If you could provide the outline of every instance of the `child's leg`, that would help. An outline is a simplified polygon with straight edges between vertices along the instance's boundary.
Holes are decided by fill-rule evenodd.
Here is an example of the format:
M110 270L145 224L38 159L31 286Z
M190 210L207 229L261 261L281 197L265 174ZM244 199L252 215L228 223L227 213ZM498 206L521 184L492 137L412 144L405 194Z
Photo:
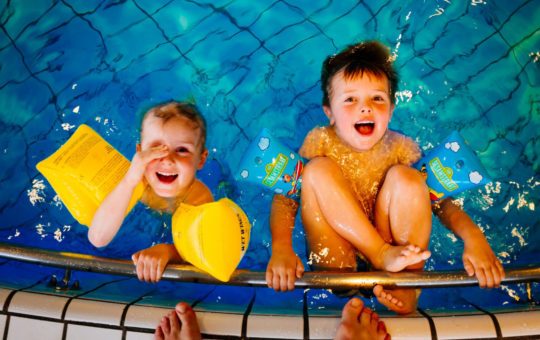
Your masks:
M421 249L426 250L428 246L431 229L431 205L427 188L425 181L417 170L401 165L396 165L389 170L377 199L375 211L375 222L377 229L385 241L397 245L413 244L418 245ZM395 311L402 313L410 312L416 309L417 293L412 289L385 290L380 286L376 286L374 292L379 301ZM419 269L423 267L424 261L407 266L407 269Z
M301 196L301 215L307 241L308 249L311 252L309 256L311 267L317 270L335 270L356 271L357 263L356 255L357 251L351 243L337 233L328 222L320 206L315 189L307 179L312 177L312 172L313 165L317 166L318 159L314 159L304 168ZM323 181L319 186L326 186ZM331 208L328 202L329 206L324 208Z
M419 246L423 249L427 249L430 237L432 220L431 207L427 186L419 171L403 165L396 165L389 169L382 187L378 195L375 210L375 224L379 233L386 242L397 245L413 244ZM424 260L419 263L409 266L408 269L423 268Z
M322 258L318 263L318 268L354 269L356 264L356 249L365 255L375 267L392 271L399 271L412 264L423 261L429 256L429 252L421 252L419 247L409 246L392 246L383 240L379 233L371 223L360 206L351 189L349 182L344 178L340 169L333 161L325 157L321 157L311 160L306 166L302 175L302 218L309 248L315 256Z

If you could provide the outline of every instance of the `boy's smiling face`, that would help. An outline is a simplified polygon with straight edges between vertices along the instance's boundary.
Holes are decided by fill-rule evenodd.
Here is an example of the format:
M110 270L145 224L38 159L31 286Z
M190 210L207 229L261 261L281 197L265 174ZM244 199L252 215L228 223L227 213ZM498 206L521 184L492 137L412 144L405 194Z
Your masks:
M389 94L389 84L386 76L379 76L367 71L349 78L344 76L344 71L340 70L331 80L329 93L330 99L330 107L324 106L324 110L340 139L357 151L365 151L371 149L384 135L393 112L394 106Z
M182 117L174 117L165 122L160 118L150 115L144 119L141 139L140 150L144 151L151 148L163 145L167 147L169 153L166 157L155 159L148 164L145 171L145 177L151 187L158 196L170 198L186 194L191 185L195 179L196 171L202 167L205 161L207 154L207 150L202 150L200 143L200 129L195 127L193 122L186 118Z

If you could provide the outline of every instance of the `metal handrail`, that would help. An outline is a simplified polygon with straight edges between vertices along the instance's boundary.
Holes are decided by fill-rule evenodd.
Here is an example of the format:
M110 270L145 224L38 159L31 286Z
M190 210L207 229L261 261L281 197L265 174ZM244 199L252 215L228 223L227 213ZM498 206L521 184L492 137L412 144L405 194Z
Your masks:
M468 286L474 286L478 284L477 278L468 276L465 271L408 271L393 273L380 271L351 273L314 271L315 272L305 272L302 278L296 280L295 288L370 288L379 283L388 288L426 288ZM0 257L17 261L82 271L137 277L135 266L132 261L127 260L107 258L90 255L40 249L0 242ZM168 265L163 274L162 279L173 281L243 286L266 286L265 272L242 270L236 270L228 282L221 282L210 275L190 265ZM540 267L531 267L529 268L517 268L505 270L506 277L501 282L505 284L527 282L540 282Z

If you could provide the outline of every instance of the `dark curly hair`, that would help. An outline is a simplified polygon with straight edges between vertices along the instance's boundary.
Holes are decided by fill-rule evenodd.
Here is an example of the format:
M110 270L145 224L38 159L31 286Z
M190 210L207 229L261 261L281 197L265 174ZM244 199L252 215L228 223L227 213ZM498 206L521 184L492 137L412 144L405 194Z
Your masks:
M390 88L390 97L393 103L397 91L398 77L393 65L393 60L388 47L377 41L370 41L348 46L336 55L327 57L323 63L321 74L321 88L323 92L323 97L322 104L326 106L330 106L331 80L339 71L343 69L345 78L350 79L362 74L366 71L378 76L384 75L388 80Z

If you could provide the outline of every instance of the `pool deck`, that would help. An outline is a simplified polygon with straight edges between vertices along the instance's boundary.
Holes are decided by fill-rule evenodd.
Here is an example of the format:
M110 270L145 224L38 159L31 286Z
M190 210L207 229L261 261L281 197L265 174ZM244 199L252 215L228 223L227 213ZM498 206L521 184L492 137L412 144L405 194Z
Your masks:
M339 307L329 305L327 309L313 302L322 296L319 290L297 290L286 295L292 303L271 301L276 294L285 295L265 288L242 287L240 293L230 294L232 287L168 282L165 287L141 282L134 278L80 272L73 275L67 289L59 289L49 281L54 274L61 283L62 270L39 266L22 266L7 262L0 266L1 277L0 282L0 332L5 340L40 338L38 339L153 339L153 333L160 319L179 301L186 301L194 307L205 339L332 339L339 321ZM436 291L426 289L418 311L405 317L377 309L393 339L540 339L540 305L533 303L512 304L497 308L481 307L472 302L468 305L459 305L448 312L432 306L447 301L453 293L452 289ZM269 308L280 313L264 314ZM17 278L9 278L9 274L17 272ZM74 288L75 278L80 286ZM445 295L437 299L441 291Z

